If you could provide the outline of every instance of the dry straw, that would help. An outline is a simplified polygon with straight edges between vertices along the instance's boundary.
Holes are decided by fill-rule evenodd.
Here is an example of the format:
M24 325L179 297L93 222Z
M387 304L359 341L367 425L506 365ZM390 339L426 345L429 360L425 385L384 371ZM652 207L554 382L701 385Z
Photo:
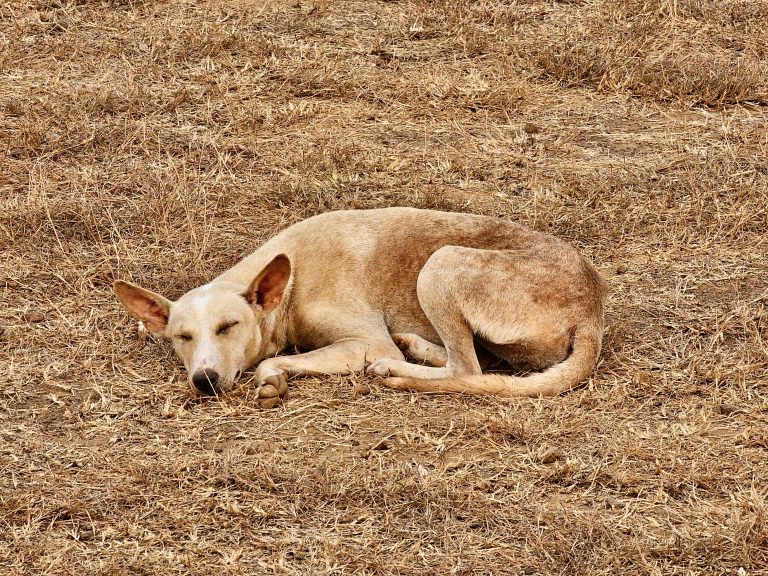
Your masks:
M0 5L0 352L5 380L0 393L0 574L765 574L768 563L768 148L767 97L768 2L679 0L307 2L191 2L25 0ZM174 297L220 273L280 228L322 210L409 204L493 214L551 231L579 245L603 271L611 287L604 359L592 379L580 389L557 399L512 401L398 394L363 376L296 379L282 408L259 412L249 381L221 400L203 402L190 395L175 357L163 342L136 340L135 327L110 293L113 278L127 278Z

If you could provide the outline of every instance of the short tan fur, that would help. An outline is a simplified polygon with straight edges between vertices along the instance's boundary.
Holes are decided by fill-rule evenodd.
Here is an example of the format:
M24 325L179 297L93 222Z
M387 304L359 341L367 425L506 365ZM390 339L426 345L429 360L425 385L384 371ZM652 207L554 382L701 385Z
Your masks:
M574 247L556 237L507 221L483 216L404 208L385 209L331 212L312 217L287 228L212 282L192 290L174 302L128 282L115 281L115 292L128 311L155 333L170 338L189 373L190 384L204 393L219 393L227 390L244 370L255 364L262 405L272 406L287 392L287 375L346 373L363 370L386 377L384 382L391 387L405 390L522 396L555 395L586 380L598 362L602 340L605 285L597 271ZM534 371L526 376L481 373L482 360L490 355L507 362L514 368ZM291 344L310 351L296 355L276 355ZM404 354L420 363L406 362Z

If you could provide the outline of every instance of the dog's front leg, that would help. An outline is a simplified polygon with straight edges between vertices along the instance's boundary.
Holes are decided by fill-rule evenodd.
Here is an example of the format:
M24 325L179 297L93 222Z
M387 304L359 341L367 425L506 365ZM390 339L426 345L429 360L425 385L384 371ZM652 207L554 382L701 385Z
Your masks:
M302 354L269 358L261 362L256 369L256 379L260 387L259 394L259 405L266 408L276 406L287 392L286 376L309 374L345 374L363 370L367 364L381 358L404 359L403 354L387 335L387 340L343 339L325 347Z

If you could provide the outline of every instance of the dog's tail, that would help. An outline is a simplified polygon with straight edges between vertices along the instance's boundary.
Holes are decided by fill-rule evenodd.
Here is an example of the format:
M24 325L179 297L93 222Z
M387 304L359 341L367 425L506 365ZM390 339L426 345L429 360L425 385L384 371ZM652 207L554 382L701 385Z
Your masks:
M480 394L507 397L527 397L554 396L573 388L586 379L592 372L598 362L602 340L602 327L600 322L592 325L579 327L574 335L571 353L565 360L543 371L520 377L500 374L482 374L431 379L401 378L388 378L384 381L388 387L419 392Z

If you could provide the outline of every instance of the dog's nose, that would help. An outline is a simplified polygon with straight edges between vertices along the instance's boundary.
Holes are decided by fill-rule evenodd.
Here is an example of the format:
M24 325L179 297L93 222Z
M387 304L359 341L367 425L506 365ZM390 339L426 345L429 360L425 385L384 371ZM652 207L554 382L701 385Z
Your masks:
M215 387L219 379L219 375L215 370L208 368L196 371L191 379L196 389L203 394L212 395L216 393L216 389Z

